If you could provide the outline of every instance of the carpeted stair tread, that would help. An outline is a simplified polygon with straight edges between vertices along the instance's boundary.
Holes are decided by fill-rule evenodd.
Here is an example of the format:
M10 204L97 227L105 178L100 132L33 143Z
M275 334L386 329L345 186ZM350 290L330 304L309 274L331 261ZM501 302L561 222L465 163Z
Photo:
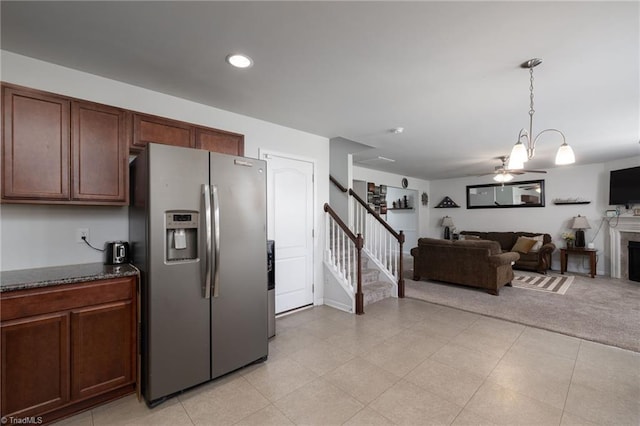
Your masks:
M384 281L375 281L373 282L363 283L362 289L364 297L364 306L370 304L392 296L393 285L391 283Z
M363 284L372 283L372 282L376 282L380 279L379 278L380 271L376 269L367 269L363 268L362 273L362 280Z

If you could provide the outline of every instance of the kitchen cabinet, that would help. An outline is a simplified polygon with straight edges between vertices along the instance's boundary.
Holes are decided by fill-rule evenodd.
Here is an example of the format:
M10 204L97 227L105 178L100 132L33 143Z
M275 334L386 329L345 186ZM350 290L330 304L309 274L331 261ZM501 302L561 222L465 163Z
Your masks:
M3 85L3 124L4 128L2 143L3 169L2 202L17 203L71 204L103 204L128 205L128 139L130 126L127 111L116 108L82 101L17 86Z
M69 124L71 103L69 99L32 90L7 87L3 87L3 136L2 147L3 175L2 196L4 200L39 200L64 201L69 199L70 191L69 166L70 128Z
M130 151L136 152L142 150L146 144L152 142L176 146L202 149L226 154L244 156L244 135L195 125L180 121L137 113L133 113L133 137Z
M209 129L200 127L196 129L196 148L202 149L214 152L238 156L244 156L244 135L219 130Z
M139 151L145 147L147 143L151 142L190 148L195 148L195 128L190 124L174 120L148 115L134 113L133 118L133 138L131 147L132 151Z
M1 415L13 417L42 416L45 423L135 391L136 386L137 322L137 298L136 289L137 277L121 277L81 283L0 293L2 307L0 327L2 339L2 378L1 382L2 406Z
M138 153L150 142L200 149L240 156L244 156L244 135L141 113L14 85L2 83L2 203L111 205L127 205L129 201L129 152Z
M129 114L121 109L87 102L73 101L71 110L72 124L71 133L72 137L72 199L78 201L88 201L109 202L126 204L128 200L128 156Z

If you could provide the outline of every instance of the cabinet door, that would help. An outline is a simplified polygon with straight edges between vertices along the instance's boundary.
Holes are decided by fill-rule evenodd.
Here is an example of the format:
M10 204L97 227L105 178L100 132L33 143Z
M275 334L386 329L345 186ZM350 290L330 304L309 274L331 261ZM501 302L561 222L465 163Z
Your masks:
M85 201L101 201L116 204L123 204L127 203L128 185L128 149L127 130L127 113L123 110L113 107L85 102L73 101L71 114L72 120L72 149L73 169L72 200Z
M72 311L71 316L71 393L73 399L86 398L135 381L136 334L135 329L135 304L133 300L128 300L106 304L98 305Z
M139 114L134 114L133 119L133 125L134 129L133 134L132 147L134 150L143 148L148 143L158 143L191 148L195 147L195 128L187 123L162 118L158 117Z
M244 135L210 129L200 128L196 128L196 148L202 149L210 151L239 156L244 156Z
M7 199L69 200L69 126L70 102L66 99L50 95L3 86L3 124L4 128L2 144L4 172L3 176L2 197Z
M1 327L1 355L2 373L1 388L2 416L20 417L38 414L69 402L69 341L68 336L69 322L67 313L57 313L4 322Z

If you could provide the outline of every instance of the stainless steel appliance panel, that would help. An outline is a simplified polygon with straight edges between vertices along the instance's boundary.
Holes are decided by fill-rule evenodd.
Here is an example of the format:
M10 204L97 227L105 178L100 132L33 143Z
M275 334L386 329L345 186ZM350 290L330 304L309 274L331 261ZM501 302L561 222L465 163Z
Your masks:
M148 292L146 299L148 314L146 329L148 351L145 398L151 401L206 381L210 379L210 301L202 297L202 274L201 269L202 253L195 259L171 262L167 262L166 213L173 211L201 211L202 185L208 183L209 171L209 157L206 151L151 144L148 148L149 188L148 194L149 236L148 258L149 264L147 276ZM198 238L203 238L203 230L199 228Z
M213 216L219 215L218 220L214 220L214 233L219 231L219 244L213 248L213 277L211 322L212 360L212 377L220 376L262 358L268 356L267 303L266 215L266 165L265 161L212 153L210 184L215 194L212 198Z
M276 335L275 320L275 241L271 240L267 240L267 260L268 282L268 337L271 338Z

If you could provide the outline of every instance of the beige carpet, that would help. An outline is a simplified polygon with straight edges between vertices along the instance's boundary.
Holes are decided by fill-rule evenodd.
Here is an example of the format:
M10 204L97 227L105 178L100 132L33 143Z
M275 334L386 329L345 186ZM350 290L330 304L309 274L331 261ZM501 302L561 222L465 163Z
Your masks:
M576 275L568 291L562 296L554 293L535 291L514 287L502 287L499 296L491 296L482 289L430 281L415 281L405 278L405 295L409 297L523 324L639 352L640 352L640 283L626 280L597 277L593 279L587 276ZM413 273L409 270L405 277L411 277Z

